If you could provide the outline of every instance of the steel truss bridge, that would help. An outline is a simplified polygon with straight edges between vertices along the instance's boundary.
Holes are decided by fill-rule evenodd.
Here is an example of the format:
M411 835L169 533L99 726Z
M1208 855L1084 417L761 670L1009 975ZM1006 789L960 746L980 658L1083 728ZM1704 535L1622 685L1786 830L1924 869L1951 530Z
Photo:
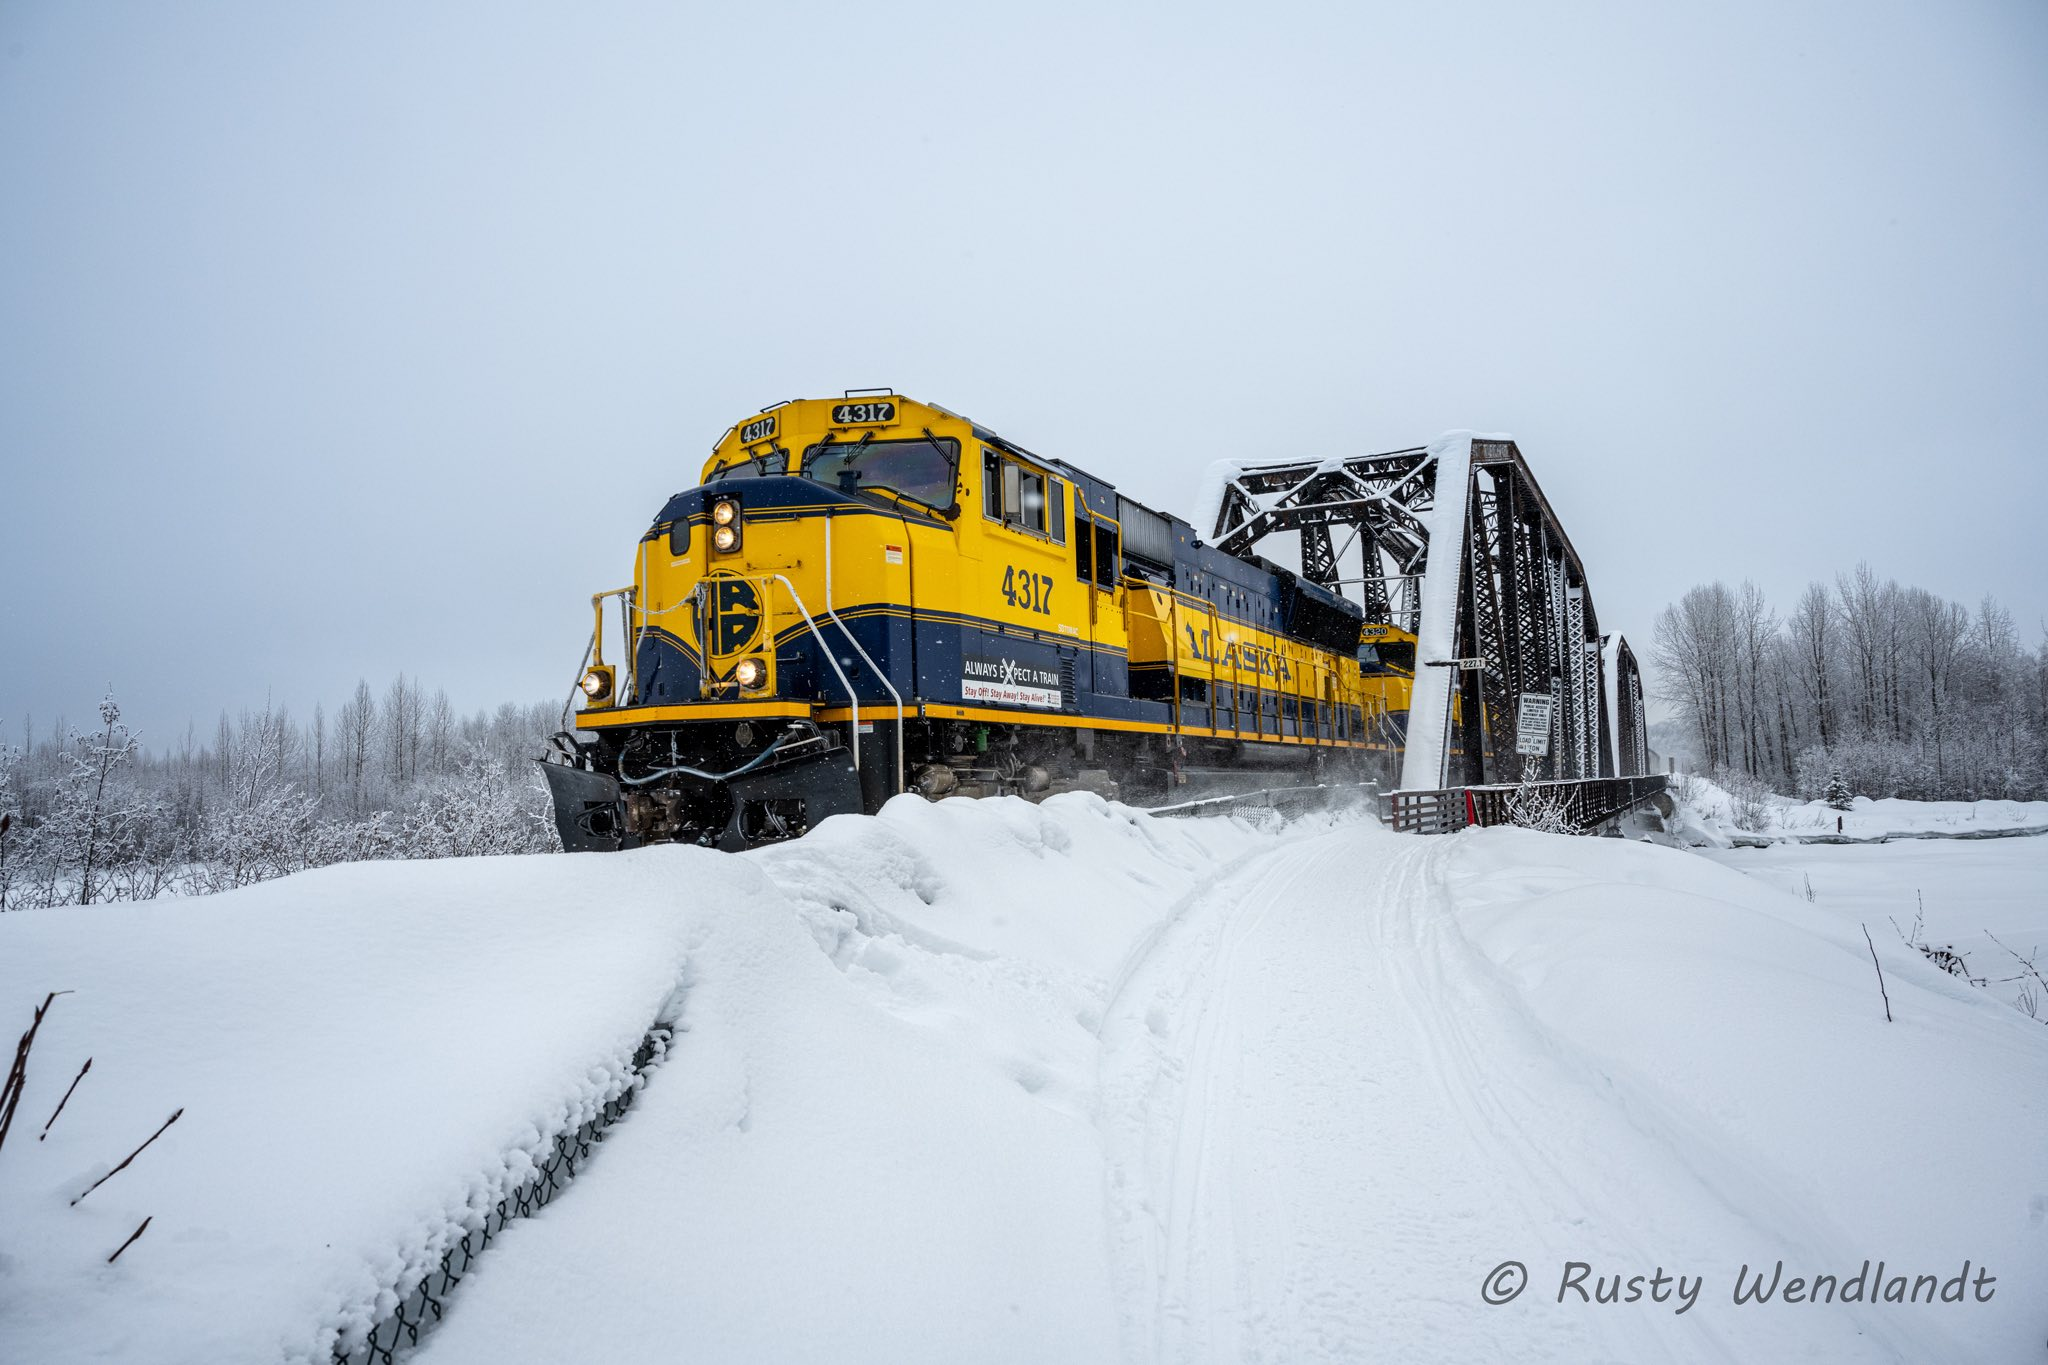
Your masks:
M1363 456L1213 465L1202 529L1212 544L1241 555L1273 537L1297 536L1302 575L1360 601L1371 621L1389 624L1419 637L1400 788L1412 792L1558 781L1593 782L1648 774L1649 760L1641 673L1626 639L1600 628L1583 563L1513 439L1456 432L1423 447Z

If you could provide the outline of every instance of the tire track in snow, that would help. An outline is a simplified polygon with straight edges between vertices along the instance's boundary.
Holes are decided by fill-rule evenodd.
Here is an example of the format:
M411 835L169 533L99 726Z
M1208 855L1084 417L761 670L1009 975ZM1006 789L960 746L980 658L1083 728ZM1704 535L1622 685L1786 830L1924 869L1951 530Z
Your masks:
M1105 1017L1101 1074L1109 1230L1127 1361L1144 1362L1421 1358L1749 1360L1808 1348L1841 1359L1842 1323L1737 1314L1703 1299L1685 1318L1669 1318L1673 1305L1590 1306L1557 1303L1557 1277L1566 1260L1593 1261L1599 1273L1712 1269L1725 1296L1728 1246L1770 1251L1831 1240L1750 1195L1756 1176L1706 1134L1686 1134L1539 1025L1505 977L1459 930L1443 872L1459 843L1352 829L1292 844L1249 859L1188 904L1132 967ZM1529 1264L1533 1284L1518 1304L1488 1309L1477 1293L1485 1272L1510 1257ZM1862 1359L1915 1359L1898 1334L1872 1323Z
M1238 1134L1229 1120L1243 1051L1235 999L1243 949L1276 905L1284 905L1338 855L1332 836L1318 836L1246 858L1185 904L1128 968L1105 1016L1102 1086L1108 1147L1110 1227L1129 1360L1203 1359L1206 1355L1258 1357L1212 1337L1213 1318L1237 1319L1258 1313L1246 1275L1257 1257L1239 1254L1234 1224Z

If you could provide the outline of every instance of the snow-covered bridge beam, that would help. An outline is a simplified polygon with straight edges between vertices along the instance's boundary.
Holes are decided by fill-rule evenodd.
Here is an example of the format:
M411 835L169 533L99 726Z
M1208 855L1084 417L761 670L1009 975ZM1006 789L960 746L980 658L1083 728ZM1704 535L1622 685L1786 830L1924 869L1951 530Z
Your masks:
M1454 689L1457 679L1459 609L1465 557L1455 549L1464 543L1469 500L1472 436L1468 431L1445 434L1428 448L1435 470L1435 498L1425 523L1430 545L1452 549L1450 553L1431 555L1421 583L1415 679L1410 702L1406 750L1399 783L1405 790L1444 787L1450 747Z

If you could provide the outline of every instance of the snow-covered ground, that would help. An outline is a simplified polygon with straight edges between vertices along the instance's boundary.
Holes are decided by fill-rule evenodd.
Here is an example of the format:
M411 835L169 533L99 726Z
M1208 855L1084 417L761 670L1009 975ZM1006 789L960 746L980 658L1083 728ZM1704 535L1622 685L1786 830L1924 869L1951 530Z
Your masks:
M1844 839L1865 841L1925 839L1980 839L2022 831L2048 833L2048 802L1995 800L1942 802L1854 797L1849 810L1836 810L1821 800L1799 801L1761 792L1748 803L1748 820L1742 818L1743 802L1727 790L1702 776L1687 774L1674 779L1674 792L1681 796L1681 808L1670 827L1680 843L1724 847L1739 843Z
M1968 972L1995 998L2014 1003L2027 991L2039 1017L2048 1022L2048 993L2020 959L2028 959L2048 978L2048 838L2018 838L1989 841L1909 840L1870 846L1776 843L1768 847L1701 851L1713 861L1747 874L1803 900L1809 895L1817 912L1869 926L1873 934L1896 942L1903 936L1960 954Z
M520 1157L617 1088L633 1045L657 1018L679 1026L669 1058L566 1195L493 1242L418 1355L428 1365L547 1360L2032 1360L2048 1325L2048 1030L1925 962L1887 930L1876 939L1896 1022L1888 1023L1856 920L1679 850L1495 829L1427 840L1326 818L1264 833L1236 821L1163 821L1076 794L1044 803L897 801L878 818L838 818L801 843L737 858L698 850L337 868L203 901L0 916L0 1007L25 1015L46 988L74 988L54 1006L0 1170L0 1360L316 1358L521 1168ZM1994 1274L1962 1303L1734 1303L1737 1274L1784 1259L1785 1275L1855 1277L1866 1258L1906 1277ZM186 1118L82 1205L67 1201L182 1103ZM1595 1303L1560 1285L1579 1263L1587 1278L1644 1276L1636 1302ZM45 1144L33 1136L85 1054L96 1064ZM1506 1261L1527 1267L1527 1292L1490 1307L1481 1290ZM103 1260L145 1213L157 1220L116 1265Z
M589 870L562 856L339 865L208 898L0 915L0 1004L10 1045L48 991L60 990L33 1045L26 1091L0 1159L0 1362L311 1359L350 1322L365 1327L389 1305L392 1289L438 1255L453 1228L523 1181L550 1133L573 1127L623 1087L635 1047L676 994L690 955L678 888L660 867L625 860L603 870L603 894L591 897ZM178 1111L182 1117L130 1165L74 1206L71 1201ZM93 1063L42 1142L37 1136L86 1059ZM149 1230L111 1266L105 1260L147 1216Z

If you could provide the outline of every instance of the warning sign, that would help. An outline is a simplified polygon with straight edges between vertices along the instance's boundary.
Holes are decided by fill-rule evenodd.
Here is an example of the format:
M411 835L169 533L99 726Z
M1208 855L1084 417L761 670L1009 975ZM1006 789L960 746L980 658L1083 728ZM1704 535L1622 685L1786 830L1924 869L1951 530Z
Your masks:
M1057 670L1003 655L984 653L970 647L963 650L962 700L1057 709L1062 703L1061 676Z
M1522 693L1519 699L1516 753L1523 755L1543 756L1549 753L1554 701L1551 693Z

